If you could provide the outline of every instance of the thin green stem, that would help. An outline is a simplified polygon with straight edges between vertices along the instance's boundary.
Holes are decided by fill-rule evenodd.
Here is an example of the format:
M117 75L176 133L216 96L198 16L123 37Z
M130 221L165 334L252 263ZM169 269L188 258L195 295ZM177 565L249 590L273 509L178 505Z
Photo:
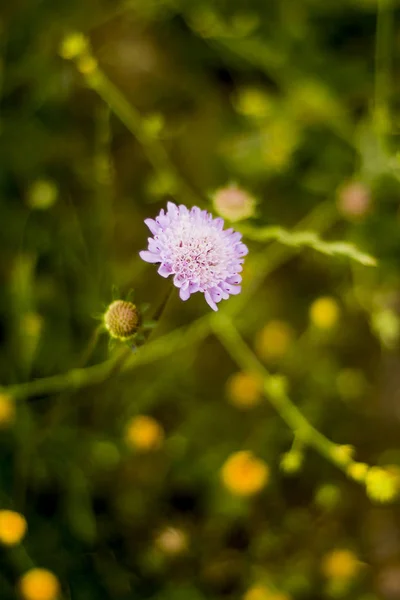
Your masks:
M271 375L259 361L244 341L230 319L222 314L212 320L213 328L217 336L230 355L243 371L255 373L263 379L265 393L270 402L293 432L298 440L315 449L323 456L341 469L346 472L348 468L353 462L351 458L337 451L340 447L328 439L313 426L309 422L297 407L290 399L286 391L286 382L283 377Z
M377 132L380 137L386 136L390 129L390 98L392 70L393 26L393 7L392 0L378 0L375 51L375 80L374 103L374 115Z
M117 366L121 357L119 353L115 357L96 365L85 368L78 368L65 373L3 388L1 391L12 396L16 400L38 395L51 395L66 391L74 391L86 387L102 383L115 375ZM209 324L210 316L203 317L188 327L178 329L144 345L134 354L130 353L119 372L124 373L132 371L140 366L157 361L206 337L209 332Z
M197 194L182 177L177 171L161 141L154 135L149 133L143 125L144 121L140 113L124 96L121 92L110 80L98 66L92 72L83 74L89 86L98 93L103 100L133 134L141 145L149 161L153 166L155 170L161 173L168 173L172 174L180 192L191 199L198 198Z
M79 367L82 368L86 365L93 353L98 343L101 334L104 328L102 324L99 324L94 330L90 338L86 347L82 353L79 363Z

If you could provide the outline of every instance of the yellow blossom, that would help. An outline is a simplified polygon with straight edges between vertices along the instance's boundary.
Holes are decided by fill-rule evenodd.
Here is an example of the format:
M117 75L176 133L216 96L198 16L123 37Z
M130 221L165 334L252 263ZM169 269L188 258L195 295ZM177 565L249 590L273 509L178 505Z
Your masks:
M37 210L46 210L53 206L57 200L59 192L57 185L53 181L46 179L38 179L32 183L27 193L27 203L30 208Z
M150 451L158 449L162 444L164 437L164 431L161 425L156 420L151 417L143 415L139 415L131 419L128 423L125 430L125 441L128 446L143 451Z
M88 40L82 33L78 32L73 32L66 36L63 40L61 44L59 52L61 56L65 59L73 59L81 55L87 51L88 47Z
M347 549L335 549L323 557L321 567L322 572L328 579L351 580L357 576L362 566L362 564L354 553Z
M250 496L259 492L267 483L269 476L269 468L262 460L257 458L249 451L240 451L231 455L226 461L222 467L221 472L221 478L226 488L232 493L239 496Z
M320 297L311 304L310 311L310 319L313 325L320 329L331 329L336 323L339 316L339 307L335 299L328 297Z
M262 398L263 390L263 379L259 376L253 373L237 372L228 379L226 386L227 396L230 402L237 407L247 409L259 404Z
M78 58L77 65L78 70L83 74L85 75L89 75L96 71L98 67L98 63L97 63L96 59L89 55L82 55L84 56Z
M18 544L21 541L25 534L27 529L27 524L25 518L19 513L9 510L0 510L0 543L4 545L11 546Z
M19 589L24 600L56 600L60 592L60 586L58 580L53 573L45 569L37 568L33 568L22 576L19 582Z
M303 460L303 452L296 450L291 450L283 454L281 458L280 466L283 472L287 473L289 475L298 472L301 468Z
M371 467L368 471L365 480L367 494L370 498L372 500L383 503L393 501L398 494L400 487L400 476L397 468L388 467L384 468L376 467Z
M366 463L358 462L353 462L348 466L347 471L348 476L355 480L355 481L362 482L366 479L367 472L369 467Z
M291 600L291 597L287 593L273 591L269 588L265 586L260 584L256 584L248 589L244 595L242 600Z
M265 91L260 88L254 87L248 87L240 90L239 93L234 101L235 109L240 113L250 118L261 119L267 117L272 113L274 105L270 97Z
M280 358L286 354L293 339L293 332L290 326L282 320L271 320L257 333L255 344L257 354L263 359L267 361L271 359L276 359Z
M337 462L344 465L348 464L354 454L355 450L351 445L337 445L332 449L331 454L332 458Z
M317 505L323 509L328 510L334 510L339 504L341 500L342 495L339 487L335 485L327 483L320 486L317 490L315 496L315 501Z
M14 423L16 414L15 407L15 403L12 397L4 393L0 393L0 429L5 428L9 426Z

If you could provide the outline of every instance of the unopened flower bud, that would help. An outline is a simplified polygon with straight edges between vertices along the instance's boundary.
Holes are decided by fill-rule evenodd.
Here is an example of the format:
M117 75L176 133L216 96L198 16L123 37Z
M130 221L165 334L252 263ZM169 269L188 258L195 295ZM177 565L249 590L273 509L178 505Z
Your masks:
M224 218L232 222L235 222L247 219L254 216L256 202L254 198L246 191L234 185L231 185L224 188L218 189L213 196L213 202L215 210Z
M294 474L300 470L302 465L303 459L303 452L296 450L291 450L282 455L281 459L280 466L283 472L289 475Z
M124 341L130 339L137 331L140 325L140 316L137 307L131 302L120 300L116 300L110 304L104 315L104 324L111 337Z

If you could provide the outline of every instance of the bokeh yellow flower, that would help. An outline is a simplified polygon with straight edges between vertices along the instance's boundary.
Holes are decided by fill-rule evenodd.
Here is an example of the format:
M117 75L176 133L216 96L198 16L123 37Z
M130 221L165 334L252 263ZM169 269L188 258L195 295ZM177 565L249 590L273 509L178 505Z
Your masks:
M72 32L63 38L59 51L62 58L67 59L74 59L83 54L87 52L89 44L87 39L82 33L78 32Z
M266 361L280 358L286 354L293 339L293 332L291 327L283 321L279 320L271 320L256 334L255 346L257 354Z
M315 494L315 502L321 509L326 510L334 510L340 503L342 499L342 494L340 488L334 484L326 483L318 487Z
M388 467L384 468L378 467L371 467L368 471L365 478L365 482L367 494L371 500L383 503L393 501L397 496L400 489L400 472L398 467Z
M162 445L164 438L164 431L161 425L152 417L144 415L140 415L131 419L127 424L125 431L125 441L128 447L143 451L150 451L158 449Z
M355 578L362 568L362 564L352 550L344 549L335 549L324 556L322 560L321 567L322 572L327 579L350 580Z
M243 596L243 600L291 600L291 597L287 594L282 592L272 591L267 587L263 585L258 584L249 588Z
M4 545L11 546L18 544L23 538L27 529L27 523L25 518L20 513L9 510L0 510L0 543Z
M301 469L303 461L303 452L296 450L291 450L285 453L281 456L280 467L283 472L289 475L297 473Z
M249 118L258 119L264 119L272 114L274 107L274 103L270 95L264 90L258 87L247 87L241 89L233 101L235 109L241 114Z
M15 402L12 397L4 393L0 393L0 429L6 428L14 423L16 414L15 406Z
M57 185L53 181L46 179L39 179L34 181L30 187L27 194L27 203L29 207L35 210L46 210L53 206L57 200L59 192Z
M337 445L332 449L331 454L332 458L337 462L343 465L347 465L352 458L355 452L354 446L349 445Z
M80 57L79 57L77 61L77 67L80 72L85 75L89 75L96 71L98 67L98 63L97 63L96 59L89 55L84 55Z
M20 592L24 600L56 600L60 592L60 586L58 580L53 573L45 569L37 568L33 568L23 575L20 580L19 585Z
M365 481L367 473L369 468L366 463L358 462L353 462L348 466L347 471L348 476L356 481L361 482Z
M230 403L240 408L247 409L259 404L262 398L263 390L263 378L254 373L237 372L228 379L226 386L227 397Z
M249 451L240 451L231 455L226 461L222 467L221 472L221 477L224 485L231 493L240 496L250 496L260 492L263 487L267 484L269 476L269 468L261 459L257 458Z
M321 297L317 299L311 304L310 311L310 317L311 323L320 329L331 329L337 322L340 312L338 304L334 298L326 296L328 297Z

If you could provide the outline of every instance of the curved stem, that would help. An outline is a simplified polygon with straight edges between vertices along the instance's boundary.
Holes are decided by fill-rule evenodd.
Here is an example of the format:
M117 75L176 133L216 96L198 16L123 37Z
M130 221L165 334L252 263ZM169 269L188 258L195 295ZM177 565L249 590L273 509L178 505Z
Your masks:
M0 390L18 400L37 395L50 395L66 391L71 391L101 383L115 375L117 366L122 356L118 354L117 356L96 365L85 368L78 368L65 373L25 383L8 386ZM131 371L142 365L151 363L167 356L205 337L209 332L209 326L210 314L189 326L178 329L141 347L136 354L130 354L120 369L120 374Z
M293 432L298 440L312 447L331 462L344 471L347 472L349 466L354 463L351 457L340 451L341 446L334 443L317 430L304 416L288 397L284 378L279 376L271 375L259 361L251 350L246 344L230 319L221 314L213 319L212 324L214 331L225 348L242 370L255 373L263 379L265 393L270 402Z
M117 87L108 78L97 64L96 67L91 73L83 73L87 83L103 100L133 134L141 145L149 161L156 171L163 173L167 172L173 175L173 177L181 193L185 194L188 198L197 199L198 195L182 177L171 160L168 153L160 140L155 136L149 134L143 124L143 119L139 111L128 101Z
M391 51L393 44L393 23L392 0L378 0L375 51L375 80L374 103L374 113L375 123L378 135L381 139L382 146L384 143L383 137L388 133L390 126L390 116L389 99L391 83L392 61Z
M92 355L92 354L96 347L100 337L100 335L103 330L103 325L101 324L96 327L93 332L90 338L86 347L82 353L79 363L79 367L82 368L86 365Z

